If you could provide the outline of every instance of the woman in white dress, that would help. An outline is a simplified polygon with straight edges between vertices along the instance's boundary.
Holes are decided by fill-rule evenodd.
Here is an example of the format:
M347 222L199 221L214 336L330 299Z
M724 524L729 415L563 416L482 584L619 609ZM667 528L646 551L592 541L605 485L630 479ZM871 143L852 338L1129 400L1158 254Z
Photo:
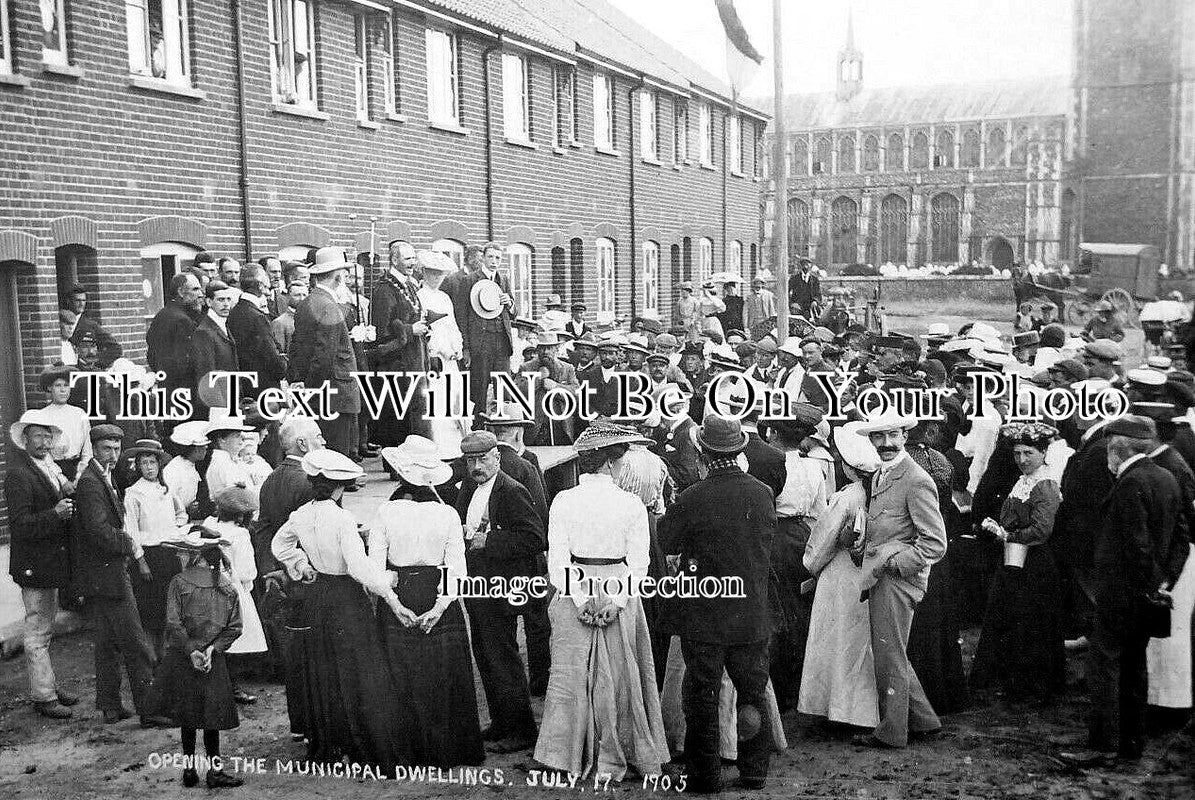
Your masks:
M460 441L469 430L469 419L446 419L447 415L460 413L469 414L459 363L463 353L463 338L456 321L452 299L439 288L447 275L456 271L456 264L443 253L424 250L417 253L422 274L422 284L418 291L419 300L426 314L428 327L427 341L428 371L441 373L431 385L426 407L429 413L430 438L443 448L450 450L459 447ZM432 398L438 401L433 409Z
M230 566L230 576L238 594L242 624L242 633L225 652L231 656L267 652L267 645L262 624L251 593L253 583L258 574L252 541L247 525L259 508L257 494L253 489L231 485L214 494L212 498L216 513L202 524L232 543L227 552ZM244 662L237 658L229 658L229 666L234 688L234 699L241 704L254 703L257 698L243 689L238 679L244 670Z
M806 649L797 709L802 713L823 717L831 721L870 729L879 724L878 701L872 653L869 603L860 602L861 571L854 558L862 556L855 549L862 543L866 518L866 497L863 483L879 468L880 458L868 439L855 431L863 423L851 422L834 430L834 441L843 462L844 473L853 481L832 495L828 505L812 528L802 563L817 579L808 639L817 645Z
M641 597L623 592L607 596L600 587L592 597L584 585L570 584L566 572L577 569L600 582L646 578L649 562L650 538L647 510L637 497L614 485L613 462L624 450L616 446L642 440L635 434L612 426L598 424L583 431L574 446L578 452L579 485L557 495L549 511L548 540L549 577L555 592L549 604L552 663L534 759L546 766L585 777L596 772L621 781L630 767L642 775L659 775L668 755L650 639Z
M245 424L243 418L229 416L210 421L206 429L206 434L213 444L208 467L205 476L209 497L213 498L222 491L232 486L248 487L255 495L259 492L254 485L248 465L240 459L245 434L254 431L251 427Z

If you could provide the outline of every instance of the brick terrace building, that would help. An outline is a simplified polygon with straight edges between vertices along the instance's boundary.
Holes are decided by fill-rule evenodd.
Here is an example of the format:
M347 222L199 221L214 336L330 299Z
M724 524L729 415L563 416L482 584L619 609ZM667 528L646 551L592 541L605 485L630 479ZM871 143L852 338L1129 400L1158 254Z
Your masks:
M918 87L863 88L863 55L855 46L849 19L846 45L839 54L836 92L791 95L785 103L789 175L787 198L790 254L807 256L823 267L851 264L993 263L999 266L1036 259L1052 262L1072 257L1074 225L1062 222L1062 157L1068 100L1066 82L1061 79ZM765 192L764 238L770 240L773 191Z
M1195 4L1187 0L1076 0L1074 37L1073 132L1067 153L1068 202L1076 205L1083 241L1149 244L1160 248L1164 262L1188 270L1195 268Z
M146 321L162 306L165 284L202 249L243 258L303 256L308 248L334 244L369 249L369 217L377 217L377 245L398 237L459 256L465 244L494 239L508 246L512 281L521 309L539 314L550 291L587 304L600 318L669 315L676 281L720 269L751 272L758 260L759 140L766 117L749 106L732 107L727 87L601 0L0 0L0 398L3 430L25 407L44 403L35 376L58 355L58 295L76 281L88 290L99 318L135 360L143 358Z

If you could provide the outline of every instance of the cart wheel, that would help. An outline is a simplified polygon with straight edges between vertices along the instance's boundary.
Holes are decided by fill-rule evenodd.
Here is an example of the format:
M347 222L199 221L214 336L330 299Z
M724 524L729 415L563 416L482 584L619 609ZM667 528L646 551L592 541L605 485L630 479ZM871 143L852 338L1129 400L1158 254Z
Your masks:
M1112 304L1126 327L1137 327L1137 309L1132 297L1125 289L1117 287L1106 291L1101 299Z
M1090 318L1092 313L1090 303L1084 300L1070 300L1064 304L1063 318L1067 324L1076 327L1081 328L1085 327Z

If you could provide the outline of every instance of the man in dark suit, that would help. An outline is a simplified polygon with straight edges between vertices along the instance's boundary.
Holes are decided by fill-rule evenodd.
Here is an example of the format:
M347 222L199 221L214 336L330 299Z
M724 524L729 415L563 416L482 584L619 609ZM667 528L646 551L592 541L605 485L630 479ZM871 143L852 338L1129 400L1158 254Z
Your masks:
M327 247L316 250L315 261L310 270L314 285L308 298L296 312L287 377L292 382L300 382L310 389L327 383L337 390L331 401L329 410L339 414L334 420L317 420L329 447L351 458L358 457L358 430L357 417L361 408L360 389L352 374L359 369L344 313L337 300L337 290L344 284L345 272L353 266L338 247Z
M821 296L820 283L817 275L812 272L812 261L802 257L799 261L799 272L789 276L789 299L790 307L795 306L797 312L807 319L812 319L815 310L813 306L821 304Z
M204 402L204 397L214 400L215 396L207 394L211 390L209 374L216 371L237 371L239 367L239 357L237 343L230 334L227 324L229 315L236 300L237 290L218 280L211 280L205 288L208 308L206 314L196 327L191 337L192 353L196 383L193 395L196 418L204 419L208 418L208 408L215 403ZM218 389L226 384L218 380L215 385ZM225 401L220 399L221 408Z
M1088 752L1062 754L1065 761L1087 765L1106 761L1114 752L1121 760L1139 760L1144 749L1148 675L1145 653L1150 637L1169 634L1169 610L1165 603L1169 587L1168 561L1174 536L1186 537L1179 484L1171 474L1147 456L1155 448L1156 428L1152 419L1130 414L1107 424L1107 468L1115 474L1115 485L1105 499L1092 562L1092 586L1095 603L1094 623L1090 639L1087 678L1091 701Z
M500 456L497 439L488 431L476 431L467 435L460 444L468 469L455 505L465 525L469 577L512 579L543 575L541 558L546 550L546 532L526 488L500 471ZM472 629L474 654L482 680L492 722L483 734L493 752L506 753L533 747L537 733L531 706L527 674L518 649L516 633L518 615L526 612L526 607L497 598L466 599Z
M691 394L676 384L666 384L657 394L657 401L665 401L665 407L661 409L664 419L652 433L653 444L652 449L665 463L677 492L681 492L700 481L699 452L691 433L697 425L687 412L691 399Z
M534 454L523 445L524 432L534 427L535 423L526 417L521 407L512 402L500 410L495 406L480 419L498 441L501 472L515 480L528 490L533 505L547 530L549 502L547 498L544 477ZM548 619L546 601L528 601L523 614L527 644L530 693L537 698L546 692L550 668L550 624ZM541 566L546 574L546 556Z
M147 362L150 370L163 372L166 376L160 385L169 391L179 388L193 389L196 385L192 353L192 336L203 313L203 292L197 278L189 273L181 273L173 278L169 284L170 298L161 310L154 316L147 333Z
M697 436L706 479L681 493L659 522L660 540L665 553L680 555L680 572L701 581L705 577L740 579L743 597L686 598L669 601L664 611L664 623L680 636L686 668L685 711L687 730L684 750L691 791L714 792L722 790L718 704L724 667L738 693L739 735L738 765L741 788L760 789L766 782L772 744L771 723L765 697L768 674L768 641L772 627L768 594L771 547L776 525L773 494L763 483L741 471L735 460L749 439L737 421L711 415L706 417Z
M255 372L259 381L257 389L244 388L246 397L257 397L264 389L278 387L286 372L286 357L278 351L271 329L269 316L262 306L269 279L260 265L251 264L244 267L240 276L241 297L228 314L227 328L231 339L236 343L240 371Z
M574 366L558 357L562 340L558 331L550 330L540 333L537 344L537 357L523 364L519 375L528 376L538 373L537 397L541 398L549 391L560 389L575 392L580 385ZM535 427L525 434L534 445L569 445L575 438L576 421L574 417L563 420L556 420L549 417L543 403L538 401L535 405Z
M472 271L460 281L454 293L454 311L464 340L464 359L470 370L471 396L478 414L483 411L491 374L509 372L509 360L512 354L511 322L518 314L508 278L499 271L503 261L503 250L497 243L489 242L483 247L481 264L466 264ZM496 283L500 289L499 306L493 309L480 309L472 302L474 285L487 280Z
M51 443L62 432L39 409L26 411L18 422L11 426L10 434L15 447L4 478L4 495L8 510L11 550L9 572L20 588L25 611L24 648L31 696L35 709L44 716L56 719L69 718L78 698L57 688L49 650L58 603L59 589L68 589L70 577L71 518L74 512L73 485L50 457Z
M84 336L89 333L95 337L99 365L105 369L116 359L122 356L122 347L116 340L98 321L88 309L88 299L86 290L82 286L76 285L71 288L63 302L63 307L72 311L76 316L76 321L73 329L66 339L78 350Z
M372 368L381 371L404 372L421 372L427 370L426 339L428 326L424 318L424 310L418 296L419 283L411 274L418 264L417 252L410 243L396 239L389 244L389 267L374 289L370 307L371 322L377 333ZM428 427L424 411L424 393L420 390L413 393L411 403L403 419L399 419L391 407L384 408L374 426L374 439L377 443L388 446L401 444L408 434L425 435ZM399 383L404 391L408 382L404 380Z
M1062 500L1055 518L1053 532L1048 543L1058 562L1061 581L1064 615L1064 634L1074 642L1085 639L1091 628L1092 603L1091 569L1097 533L1102 523L1104 499L1111 493L1114 478L1108 469L1106 423L1100 420L1083 432L1077 449L1067 462L1060 480Z
M621 416L618 407L618 383L616 375L620 370L622 351L622 341L620 337L602 340L598 348L599 360L588 367L579 371L577 377L582 392L589 392L589 412L600 416L613 417Z
M565 325L565 331L574 339L579 339L591 330L584 318L587 307L584 303L578 302L572 304L570 310L571 314L571 318Z
M103 713L105 724L113 724L132 715L122 705L120 664L123 660L136 708L144 727L170 726L172 722L153 715L148 705L148 692L152 680L153 652L142 628L127 569L129 560L136 550L136 544L125 531L123 507L113 483L112 470L119 458L123 431L115 425L103 424L92 428L90 434L94 456L79 479L76 491L74 570L74 587L83 600L94 638L96 683L96 705ZM149 580L148 568L142 566L142 575Z
M758 422L762 407L758 403L755 408L742 418L742 428L749 438L743 453L748 463L747 473L758 479L771 489L775 497L779 497L784 488L787 477L784 453L763 440L758 431Z

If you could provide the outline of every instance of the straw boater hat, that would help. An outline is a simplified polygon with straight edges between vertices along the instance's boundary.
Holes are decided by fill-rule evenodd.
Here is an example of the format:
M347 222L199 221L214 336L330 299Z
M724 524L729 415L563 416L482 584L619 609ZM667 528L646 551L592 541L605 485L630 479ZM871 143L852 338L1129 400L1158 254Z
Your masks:
M164 466L170 458L158 441L150 439L139 439L134 445L122 453L122 460L127 459L127 463L135 468L138 458L143 455L153 455L157 460L160 467Z
M210 442L205 432L209 424L201 421L187 421L176 426L170 434L170 440L174 443L184 447L207 446Z
M23 449L25 445L23 439L24 431L31 425L43 427L49 429L55 441L62 435L62 430L51 421L51 416L43 408L27 410L23 413L19 420L10 425L10 438L16 446Z
M495 319L501 315L503 308L501 301L502 290L498 283L487 279L482 279L475 282L470 291L470 304L474 312L483 319Z
M451 465L445 462L438 446L432 440L416 435L409 435L400 446L382 448L381 455L386 464L407 484L414 486L434 487L448 482L452 477L453 471Z
M650 444L649 440L632 431L617 426L608 422L601 423L595 422L587 427L577 438L573 446L577 452L583 452L595 450L614 445L625 444Z
M308 269L309 275L321 275L344 269L353 269L357 264L348 260L343 249L336 247L322 247L317 250L314 257L314 262Z
M865 423L858 421L853 421L833 430L833 436L835 445L844 462L858 472L871 473L879 469L881 462L878 452L866 436L859 435L859 428Z
M874 433L892 430L909 430L917 425L917 418L909 416L903 416L893 411L889 411L863 421L859 422L856 433L863 436L867 436Z
M559 294L550 294L545 302L545 309L562 309L564 304L562 298Z
M308 452L301 460L301 465L305 473L310 476L321 476L329 480L341 482L353 481L364 475L363 469L346 456L329 448Z
M43 371L39 379L39 386L43 392L48 392L55 381L61 379L66 380L69 386L72 369L68 366L60 364L54 364L46 367Z

